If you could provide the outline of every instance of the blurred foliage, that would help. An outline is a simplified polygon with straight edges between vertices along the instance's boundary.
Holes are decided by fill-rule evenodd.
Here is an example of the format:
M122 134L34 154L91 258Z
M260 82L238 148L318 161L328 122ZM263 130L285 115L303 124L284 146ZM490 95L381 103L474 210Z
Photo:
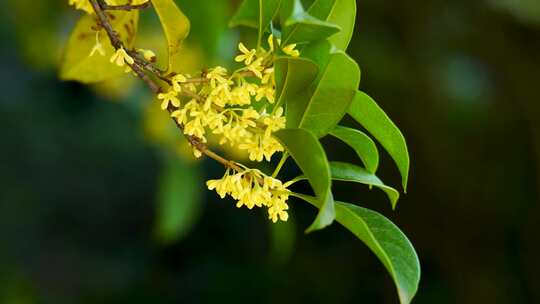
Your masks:
M397 303L397 298L387 275L370 253L339 227L297 239L288 259L276 257L270 238L282 238L270 233L264 216L257 218L203 193L201 200L206 207L189 236L166 247L155 242L155 217L159 179L171 147L156 145L154 137L144 136L151 96L136 82L129 91L97 87L90 90L74 83L58 83L56 67L68 34L78 17L63 1L7 0L0 3L1 62L0 79L0 130L3 140L0 155L0 303L212 303L217 302L352 303L363 297L366 303ZM362 191L363 202L395 220L413 240L424 263L423 281L415 303L535 303L540 301L537 257L540 251L535 232L540 229L540 95L536 87L540 65L540 30L538 26L538 1L382 1L360 0L357 25L349 51L364 69L363 89L379 100L403 129L411 148L413 169L408 194L402 199L399 216L394 217L383 193ZM234 51L234 38L250 34L228 30L227 23L238 3L218 0L198 1L181 0L177 1L192 22L192 33L187 43L193 69L226 61ZM315 214L300 202L293 207L298 226L291 229L297 235ZM328 138L336 157L347 161L356 156L353 151ZM358 185L338 184L335 189L352 201L360 195ZM153 33L160 28L154 19L143 14L141 33ZM221 169L207 162L197 164L203 178L216 175ZM387 179L399 183L397 172L390 165L380 168Z

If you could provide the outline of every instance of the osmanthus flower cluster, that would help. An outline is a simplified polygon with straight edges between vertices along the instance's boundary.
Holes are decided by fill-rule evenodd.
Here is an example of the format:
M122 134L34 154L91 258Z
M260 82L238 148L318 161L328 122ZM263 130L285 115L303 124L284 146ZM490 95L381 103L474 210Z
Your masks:
M222 199L229 195L239 202L235 205L239 208L245 206L250 209L257 207L268 207L269 218L275 223L279 220L288 221L288 215L287 211L289 208L287 201L291 192L287 187L291 182L283 184L280 180L268 176L256 169L250 169L244 166L243 171L239 172L233 169L227 169L225 175L220 179L207 181L207 185L210 190L215 190Z
M276 152L283 152L283 147L271 134L284 128L286 123L283 108L275 103L275 83L273 61L274 49L270 43L270 50L258 49L249 49L241 42L238 47L242 53L235 58L237 62L242 62L245 66L229 74L227 70L220 66L210 69L200 78L193 78L189 75L176 75L171 79L172 85L168 92L159 94L158 98L161 102L162 109L167 110L171 106L175 108L171 115L183 126L185 135L195 136L205 142L209 133L220 136L219 143L234 146L249 153L250 160L260 162L264 160L269 161ZM293 45L287 51L290 55L299 56ZM183 92L185 97L184 103L179 100ZM195 150L196 155L200 157L200 152ZM270 35L269 42L274 39Z
M237 147L248 152L250 160L260 162L264 160L269 161L276 152L283 152L284 148L272 134L286 127L283 107L275 105L275 82L273 62L274 50L272 43L274 38L270 35L269 40L269 51L249 49L242 43L238 44L241 54L234 59L238 62L242 62L245 66L229 74L227 70L220 66L210 69L200 78L193 78L189 75L178 74L172 77L169 91L158 95L163 110L174 108L171 115L183 128L185 135L199 137L205 144L209 133L219 136L219 143ZM238 201L237 207L246 206L251 209L255 206L268 208L269 217L275 222L279 219L287 221L287 190L279 180L264 175L261 171L247 168L232 175L229 168L221 180L208 182L209 190L215 189L223 197L228 194ZM293 44L283 51L292 56L299 56L298 52ZM200 157L203 153L194 147L195 156Z
M372 98L359 90L360 67L346 52L355 28L356 0L326 0L308 1L311 5L305 9L303 0L243 0L231 21L231 26L248 26L257 30L257 47L242 43L238 45L239 53L233 58L239 68L232 70L217 66L192 75L181 73L183 56L182 44L190 32L190 21L173 0L67 0L69 4L86 13L77 24L69 40L60 75L62 79L91 83L106 81L122 75L122 68L144 82L187 140L197 157L205 156L223 165L226 171L221 178L207 181L206 186L223 198L229 196L237 201L236 207L265 208L271 222L287 221L289 217L289 197L296 197L309 203L319 209L318 215L306 231L310 232L322 229L337 221L368 245L389 271L396 284L401 303L409 304L417 289L420 273L417 255L404 234L384 216L359 206L334 200L333 183L346 181L364 184L384 191L394 209L400 194L397 190L384 184L376 174L380 158L375 139L395 162L402 178L402 187L406 190L410 163L407 146L402 133ZM156 12L165 34L168 56L166 69L161 68L153 51L134 47L139 25L139 10L151 7ZM235 147L253 162L268 162L275 159L275 154L281 154L281 159L271 174L222 157L207 146L217 138L218 144ZM331 162L320 138L332 136L355 150L361 164ZM277 177L290 155L303 175L284 183ZM314 196L294 192L289 188L294 182L308 180ZM347 114L364 129L339 126ZM277 82L279 86L279 98L276 98Z
M157 98L161 103L161 109L170 112L170 116L181 126L184 134L198 139L203 143L208 143L208 135L218 136L220 145L227 144L247 152L250 160L258 162L269 161L275 153L284 151L283 145L272 135L286 126L283 107L276 104L275 97L276 85L274 71L275 41L280 45L280 40L268 35L268 48L249 49L244 43L239 43L239 54L233 59L244 66L230 73L226 68L219 66L207 70L197 77L186 74L175 74L163 78L168 89L158 94ZM256 206L268 208L269 218L275 222L279 219L285 221L289 218L287 201L289 192L280 180L264 175L261 171L237 164L234 169L229 168L222 179L209 181L208 188L217 191L222 198L227 194L238 201L237 207L247 206L250 210ZM110 58L110 63L124 68L129 73L136 60L121 46ZM89 55L106 55L97 31L96 42ZM297 58L300 54L294 43L281 48L282 53ZM71 0L70 4L91 13L93 9L88 1L78 1ZM149 62L155 61L155 53L149 50L136 49ZM201 157L203 152L193 145L194 156ZM119 5L121 1L106 1L110 5ZM145 1L132 1L130 5L140 4Z

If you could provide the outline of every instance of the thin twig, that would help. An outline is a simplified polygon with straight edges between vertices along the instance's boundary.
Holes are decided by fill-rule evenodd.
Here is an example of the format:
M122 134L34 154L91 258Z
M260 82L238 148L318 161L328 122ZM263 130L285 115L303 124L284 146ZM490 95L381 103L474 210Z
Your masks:
M102 5L102 9L105 10L122 10L127 11L136 10L140 10L145 9L151 6L151 1L150 1L145 2L145 3L137 5L125 4L127 5L109 5L105 3Z
M103 0L89 0L98 18L99 22L107 34L111 43L116 50L121 49L125 49L123 42L121 41L117 32L115 31L103 9L106 5ZM182 125L178 123L176 119L172 119L191 145L205 155L212 159L213 159L226 167L234 169L241 172L243 170L235 163L224 158L212 151L208 149L206 145L197 137L184 134ZM138 59L133 64L129 64L130 67L137 76L146 83L153 93L158 94L163 91L162 87L145 73L145 69L139 61ZM167 109L170 114L177 109L170 105ZM161 78L161 75L155 75L156 77Z

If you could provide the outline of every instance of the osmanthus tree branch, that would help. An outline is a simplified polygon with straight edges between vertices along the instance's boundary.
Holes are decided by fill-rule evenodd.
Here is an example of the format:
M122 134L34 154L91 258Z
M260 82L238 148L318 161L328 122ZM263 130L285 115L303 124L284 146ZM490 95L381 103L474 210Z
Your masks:
M115 29L113 28L105 10L108 7L103 0L89 0L93 8L101 27L105 30L112 45L116 50L123 49L130 55L135 52L137 56L131 56L135 59L133 64L128 64L137 77L144 81L154 94L158 94L164 91L162 87L153 79L149 75L144 72L147 71L153 74L157 78L165 80L161 73L147 67L154 65L141 58L137 52L133 50L128 50L124 45ZM238 171L242 171L242 168L232 161L228 160L212 151L197 137L184 134L182 125L178 123L176 119L171 118L191 145L209 158L213 159L228 168L234 169ZM170 105L167 109L170 114L177 109ZM202 96L195 95L199 98ZM167 82L171 83L167 78ZM188 97L196 97L191 95Z
M105 3L102 5L102 9L105 10L123 10L127 11L134 10L138 10L145 9L151 6L151 1L149 0L147 2L137 5L125 4L127 5L109 5Z

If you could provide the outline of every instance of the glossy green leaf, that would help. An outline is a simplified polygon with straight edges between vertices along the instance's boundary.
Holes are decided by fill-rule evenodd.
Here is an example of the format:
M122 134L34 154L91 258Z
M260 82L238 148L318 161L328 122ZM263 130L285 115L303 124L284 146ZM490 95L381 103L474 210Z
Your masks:
M86 83L95 83L100 82L121 76L125 73L125 69L117 66L110 62L110 58L115 52L104 29L99 31L99 41L103 46L105 53L104 57L97 53L90 57L92 50L96 44L96 21L93 16L86 14L80 18L69 39L60 68L60 78L63 80L71 80ZM132 47L135 40L136 33L138 28L139 12L135 11L127 12L119 11L110 13L115 18L111 18L111 24L117 31L120 37L127 47Z
M339 162L330 162L331 172L333 180L345 181L350 182L354 182L376 187L380 189L385 192L389 199L393 208L395 208L400 195L399 196L399 192L391 187L387 186L375 175L367 171L362 167L347 163Z
M358 91L349 109L349 114L379 141L395 162L402 176L402 186L406 192L407 186L410 162L407 145L404 137L401 132L385 113L377 104L373 99L363 92Z
M181 50L182 44L189 34L190 28L190 21L178 7L174 0L151 0L153 6L160 20L167 41L168 51L168 72L176 72L182 70L181 63L182 65L182 55Z
M297 57L279 57L274 61L276 85L276 96L277 104L287 104L297 96L298 96L305 92L316 78L318 73L318 67L315 63L308 59Z
M293 158L308 180L322 206L316 218L306 232L310 232L321 229L329 225L333 222L335 215L334 205L331 190L331 175L329 166L325 151L316 137L309 131L302 129L285 129L274 133Z
M312 43L304 47L301 52L301 56L304 58L310 59L318 65L320 70L323 70L327 65L335 48L333 46L328 40L325 40L314 43Z
M281 2L281 0L244 0L230 22L230 27L239 26L245 26L258 29L259 33L259 37L262 37L264 33L268 28L272 20L279 10Z
M284 6L282 18L282 37L283 45L308 42L320 40L327 38L340 31L340 27L332 23L318 19L310 15L304 8L300 0L293 0L293 2Z
M372 173L375 173L378 167L379 160L379 156L377 148L375 143L369 136L362 132L358 130L350 128L340 126L336 126L329 134L341 140L354 149L357 154L362 161L367 170Z
M318 78L306 92L297 96L287 104L287 125L290 129L299 127L310 130L318 137L322 137L335 127L345 114L351 103L354 97L360 81L360 71L357 63L342 51L331 53L328 63L319 73Z
M315 1L308 10L311 15L322 20L324 20L337 25L341 28L340 32L333 35L328 40L337 48L345 51L350 43L354 31L356 18L356 0L315 0Z
M393 279L396 286L401 304L410 304L417 291L421 274L420 264L416 251L410 242L400 229L389 220L379 213L351 204L340 202L336 202L336 220L367 245L383 264ZM304 200L316 207L320 208L320 202L316 199L307 195L294 194L299 198Z
M240 6L231 20L229 24L230 27L243 26L250 27L258 30L259 25L260 7L260 0L244 0Z
M174 158L167 161L159 181L157 202L156 237L163 243L171 243L179 240L186 236L194 225L200 214L202 205L201 196L202 189L200 186L203 182L199 169L177 158Z
M393 188L386 185L374 174L367 171L362 167L347 163L339 162L330 162L331 174L331 179L337 181L354 182L376 187L384 191L388 198L393 209L394 209L400 196L398 191ZM298 181L307 180L307 177L303 176L299 176L293 180Z

